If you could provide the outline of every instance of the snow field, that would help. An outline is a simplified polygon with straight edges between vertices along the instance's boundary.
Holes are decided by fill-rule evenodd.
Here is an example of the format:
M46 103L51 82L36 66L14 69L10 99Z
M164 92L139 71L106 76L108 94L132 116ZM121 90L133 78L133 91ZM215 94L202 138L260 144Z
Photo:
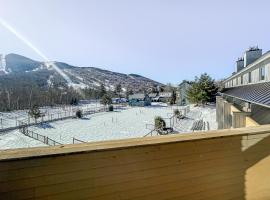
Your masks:
M24 135L17 130L9 132L0 134L0 150L9 149L21 148L36 147L43 146L47 146L47 145L39 141L33 139Z
M86 116L82 119L69 119L47 123L37 126L30 127L29 129L37 133L48 137L63 144L71 144L74 138L87 142L122 139L129 138L143 137L145 135L150 132L153 127L155 116L162 116L165 120L168 127L170 124L169 117L173 116L173 111L177 108L180 110L185 107L169 107L163 104L155 104L148 107L129 107L126 109L109 112L98 113ZM181 133L191 132L191 128L195 120L203 119L206 123L208 121L210 125L210 130L215 130L217 127L215 120L216 111L214 106L200 107L194 107L192 105L186 119L174 121L174 130ZM1 135L0 133L0 149L15 148L42 146L46 146L45 144L25 136L17 130ZM94 107L98 105L90 105Z

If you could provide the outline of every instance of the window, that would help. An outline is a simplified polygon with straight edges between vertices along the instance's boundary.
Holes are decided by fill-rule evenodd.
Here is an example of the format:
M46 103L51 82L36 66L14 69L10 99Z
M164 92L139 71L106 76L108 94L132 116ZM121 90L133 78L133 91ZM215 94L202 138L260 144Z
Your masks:
M243 85L243 75L241 75L241 85Z
M265 67L261 67L259 71L259 79L260 81L265 80Z
M248 74L248 83L251 83L252 81L252 75L250 71Z

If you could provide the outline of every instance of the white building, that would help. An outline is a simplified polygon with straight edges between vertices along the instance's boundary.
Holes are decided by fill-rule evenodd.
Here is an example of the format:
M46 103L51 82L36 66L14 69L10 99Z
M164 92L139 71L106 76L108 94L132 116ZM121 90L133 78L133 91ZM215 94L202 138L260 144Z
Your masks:
M258 48L251 48L244 52L244 57L237 60L236 63L236 72L231 76L224 81L225 87L226 88L236 87L246 85L253 84L270 81L270 53L269 51L263 55L262 54L262 50Z
M270 51L269 51L262 55L262 50L257 47L253 47L244 52L244 56L236 61L236 71L229 77L223 82L225 88L221 92L221 97L218 97L217 102L217 120L220 128L229 128L239 122L236 123L237 119L242 119L241 126L235 125L237 127L241 127L249 123L246 120L246 116L248 116L258 124L270 124ZM237 110L232 110L231 106L234 106Z

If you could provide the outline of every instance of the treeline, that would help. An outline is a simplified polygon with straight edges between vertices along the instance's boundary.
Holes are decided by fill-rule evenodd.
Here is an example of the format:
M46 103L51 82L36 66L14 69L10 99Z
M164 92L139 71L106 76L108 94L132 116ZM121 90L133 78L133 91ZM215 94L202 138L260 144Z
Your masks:
M71 104L76 99L80 99L81 95L73 89L71 88L58 89L58 88L51 87L47 89L42 89L36 86L30 86L30 87L4 88L0 88L0 111L9 111L23 109L29 109L35 105L42 106L53 106L59 104Z
M116 85L115 89L113 91L105 88L105 87L102 83L100 87L94 89L88 88L76 90L72 88L67 86L64 79L57 73L53 70L39 70L39 71L28 73L13 73L8 75L4 75L0 77L0 111L8 111L26 109L30 109L34 106L53 106L61 104L69 105L72 104L77 104L79 100L86 99L106 99L116 97L121 97L128 98L129 95L135 93L129 88L125 91L122 90L121 84ZM152 88L144 89L139 92L152 92L156 90L156 86Z
M73 89L66 86L65 82L62 77L58 75L53 71L43 70L45 71L41 71L29 73L25 73L21 74L15 73L11 75L1 76L0 81L0 111L9 111L21 109L29 109L35 105L42 106L51 106L59 104L69 104L76 99L81 99L81 94ZM53 84L49 85L48 80L50 80Z
M62 77L52 71L39 71L39 72L28 74L29 73L17 74L15 73L11 75L5 76L1 76L0 81L0 111L8 111L26 109L30 109L37 105L38 107L45 106L53 106L62 104L67 105L72 105L77 104L79 100L86 99L101 99L105 95L112 97L116 97L120 96L121 92L121 86L119 85L115 91L107 91L103 83L99 88L95 89L88 88L76 90L71 87L68 87ZM47 82L50 80L51 84Z

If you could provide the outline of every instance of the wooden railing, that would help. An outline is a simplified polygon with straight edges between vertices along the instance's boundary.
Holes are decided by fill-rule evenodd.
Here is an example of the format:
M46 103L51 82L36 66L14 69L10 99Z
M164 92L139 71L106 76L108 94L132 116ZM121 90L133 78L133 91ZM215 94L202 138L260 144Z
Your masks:
M34 148L0 151L0 199L89 199L93 200L108 199L143 200L148 199L163 200L167 199L222 200L234 199L249 200L265 200L270 199L270 186L269 182L270 172L270 125L263 126L215 131L194 134L190 133L112 141L57 146L38 148Z

